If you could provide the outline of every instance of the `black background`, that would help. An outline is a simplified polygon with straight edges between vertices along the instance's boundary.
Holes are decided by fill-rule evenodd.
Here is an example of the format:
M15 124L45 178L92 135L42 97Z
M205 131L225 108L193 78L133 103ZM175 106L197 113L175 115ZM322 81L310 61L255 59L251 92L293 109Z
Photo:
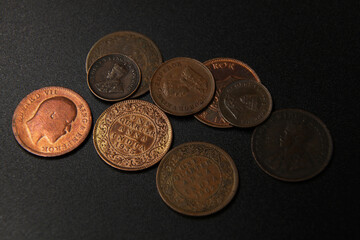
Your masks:
M8 1L0 0L0 120L0 146L1 150L0 173L0 239L127 239L150 238L169 239L173 238L192 239L353 239L359 236L359 134L359 78L356 73L359 63L359 1L125 1ZM157 44L165 61L178 56L190 57L202 61L217 57L231 57L245 62L253 68L272 95L275 109L290 108L302 108L315 114L328 126L333 138L334 150L331 162L321 174L305 182L289 183L276 180L261 171L252 158L250 142L253 129L216 129L204 125L192 117L169 117L174 131L173 147L189 141L205 141L218 145L232 156L238 169L240 181L238 192L231 203L221 211L208 217L196 218L183 216L168 208L158 194L155 180L157 165L146 170L134 173L117 170L104 163L96 153L91 136L75 151L55 159L37 157L25 151L17 144L11 129L12 115L17 105L27 94L42 87L56 85L72 89L80 94L89 104L95 121L111 103L104 102L93 96L86 84L85 59L90 47L104 35L121 30L135 31L146 35ZM152 102L150 94L140 98Z

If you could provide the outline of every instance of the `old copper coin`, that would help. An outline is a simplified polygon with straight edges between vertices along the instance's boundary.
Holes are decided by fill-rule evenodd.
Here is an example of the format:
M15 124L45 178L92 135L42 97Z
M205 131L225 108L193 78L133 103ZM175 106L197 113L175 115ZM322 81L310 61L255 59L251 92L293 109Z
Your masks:
M122 170L133 171L144 169L156 164L167 152L170 147L172 139L172 128L170 122L165 113L161 111L158 107L151 103L140 100L126 100L117 103L105 110L98 119L95 125L93 135L93 139L96 150L102 159L111 166Z
M131 97L137 97L145 93L149 90L149 84L152 76L155 71L162 62L162 58L159 50L152 40L145 36L139 33L127 31L121 31L106 35L95 43L90 50L87 56L86 61L86 71L90 70L90 66L99 58L106 55L111 54L117 53L126 55L132 58L136 62L140 69L142 74L142 80L140 85L136 92Z
M221 128L226 128L233 127L222 116L219 109L218 104L218 100L223 88L233 82L240 80L251 80L261 82L255 71L251 69L248 65L238 60L229 58L216 58L204 62L204 65L209 68L215 80L216 88L214 97L212 101L205 109L198 113L194 115L196 119L207 125L214 127Z
M50 157L62 155L71 151L80 145L86 138L91 128L92 120L90 109L86 101L77 93L67 88L51 86L39 89L26 96L18 105L13 115L12 126L15 137L18 143L25 149L33 154L46 157Z
M253 127L258 125L261 123L270 115L272 107L272 99L270 94L268 90L261 83L251 80L241 80L230 84L224 88L220 96L219 101L219 108L224 119L231 124L238 127Z
M200 62L194 59L182 57L174 58L165 62L157 69L152 78L150 85L150 90L151 96L155 103L157 105L164 111L173 115L182 116L191 115L200 111L212 100L215 89L215 83L212 75L208 68Z
M218 211L227 205L235 195L238 185L238 174L237 169L231 157L222 149L212 144L201 142L189 142L176 147L167 154L160 163L157 172L156 180L158 192L165 203L174 210L185 215L198 216L208 215Z
M273 112L268 120L263 124L257 127L253 133L251 143L253 156L261 169L271 176L280 180L293 182L306 180L311 178L320 173L328 164L330 160L333 148L331 136L329 131L321 120L312 114L303 110L297 109L285 109Z
M128 97L135 92L139 85L141 80L141 75L140 70L136 63L132 59L127 56L120 54L110 54L102 57L95 61L91 67L88 73L87 82L90 89L98 98L109 101L119 101L124 99Z

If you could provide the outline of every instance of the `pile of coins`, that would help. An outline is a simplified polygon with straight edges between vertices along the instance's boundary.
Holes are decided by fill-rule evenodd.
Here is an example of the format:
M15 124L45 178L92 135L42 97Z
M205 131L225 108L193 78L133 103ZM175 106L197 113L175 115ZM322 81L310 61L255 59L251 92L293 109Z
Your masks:
M322 171L330 160L332 152L332 140L329 132L321 120L312 114L300 109L285 109L272 112L272 97L255 72L247 65L241 61L229 58L215 58L202 63L194 59L181 57L171 59L163 63L160 52L154 43L147 37L135 32L115 32L104 37L94 44L88 54L86 61L87 84L93 94L104 101L118 101L104 111L97 120L93 132L93 142L99 156L110 166L127 171L135 171L144 169L154 165L160 161L156 177L156 182L159 193L164 202L175 211L192 216L201 216L213 213L221 209L230 202L238 188L238 174L235 163L225 151L215 145L204 142L190 142L182 144L169 151L173 136L172 126L166 114L181 116L192 115L201 122L214 128L228 128L233 127L248 128L255 127L251 141L253 156L260 168L272 177L286 181L300 181L309 179ZM71 90L60 87L47 87L32 92L22 100L16 109L13 118L13 129L16 139L21 146L33 154L47 157L58 156L71 151L81 144L88 134L91 126L91 113L88 105L79 95ZM135 98L142 95L149 90L155 105L146 101L126 98Z

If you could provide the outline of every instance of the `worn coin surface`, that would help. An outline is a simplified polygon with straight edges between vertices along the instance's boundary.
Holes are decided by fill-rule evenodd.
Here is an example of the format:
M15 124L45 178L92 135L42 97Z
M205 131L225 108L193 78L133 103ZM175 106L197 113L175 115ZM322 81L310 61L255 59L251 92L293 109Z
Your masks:
M151 103L140 100L126 100L113 105L103 112L95 124L93 135L93 139L95 147L99 155L105 162L111 166L122 170L133 171L147 168L157 163L167 152L170 147L172 140L172 128L170 122L165 113L161 111L158 107Z
M286 181L300 181L310 179L322 171L328 164L330 160L333 148L331 136L329 131L321 120L312 114L303 110L297 109L285 109L273 112L268 120L263 124L257 127L253 133L251 143L253 156L261 169L271 176L278 179Z
M116 53L123 54L132 58L136 62L140 69L142 74L142 80L140 85L136 92L131 97L137 97L145 93L149 90L149 84L152 76L155 71L162 62L162 58L159 50L152 40L145 36L139 33L128 31L121 31L106 35L95 43L90 50L87 56L86 61L86 71L88 71L93 63L99 58L106 55Z
M240 127L253 127L258 125L261 123L270 115L272 107L272 99L270 94L268 90L261 83L251 80L241 80L230 84L224 88L220 96L219 101L219 108L222 115L226 121L235 126Z
M139 85L141 80L141 75L140 70L136 63L132 59L127 56L120 54L110 54L102 57L95 61L89 70L87 80L88 85L90 89L98 98L109 101L119 101L124 99L128 97L135 92Z
M200 62L194 59L182 57L174 58L165 62L157 69L152 78L150 85L150 91L153 101L164 111L173 115L182 116L191 115L200 111L212 100L215 89L215 84L213 76L207 67Z
M13 132L17 141L23 148L32 153L39 156L50 157L62 155L71 151L80 145L86 138L90 130L92 122L92 118L90 109L86 101L77 93L69 89L61 87L52 86L39 89L29 94L20 102L15 111L13 116L12 125Z
M235 195L238 185L238 174L237 169L231 157L222 149L212 144L201 142L190 142L178 146L170 151L163 159L159 165L156 178L157 188L161 197L169 207L178 212L186 215L197 216L202 216L211 214L218 211L227 205Z
M214 127L221 128L227 128L232 127L221 115L218 105L218 101L220 94L225 87L231 83L240 80L251 80L261 82L255 71L251 69L248 65L238 60L229 58L216 58L204 62L204 65L208 67L212 74L215 80L216 88L214 97L212 101L205 109L198 113L194 115L196 119L207 125Z

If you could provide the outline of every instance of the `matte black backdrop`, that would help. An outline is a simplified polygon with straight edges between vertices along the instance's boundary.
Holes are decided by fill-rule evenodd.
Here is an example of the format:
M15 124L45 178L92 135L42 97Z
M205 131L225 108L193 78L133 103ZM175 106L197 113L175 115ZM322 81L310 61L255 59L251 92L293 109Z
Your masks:
M1 84L0 123L0 239L105 239L136 238L231 239L354 239L359 236L359 196L359 131L357 124L359 120L359 79L357 73L359 62L359 1L240 1L81 1L12 1L0 0L0 78ZM93 44L104 35L121 30L132 30L148 36L157 44L165 60L181 56L191 57L203 61L217 57L232 57L248 63L258 74L262 82L271 91L275 109L288 108L302 108L315 114L325 122L333 135L334 151L330 165L317 177L301 183L288 183L275 180L261 171L252 158L250 142L253 129L217 129L206 126L191 117L169 117L174 131L173 147L189 141L206 141L220 146L232 156L238 168L240 180L239 190L230 205L216 214L201 218L184 217L167 207L158 194L155 180L157 165L141 172L129 173L111 168L98 157L90 136L78 149L62 157L51 159L37 157L23 150L16 142L11 129L12 114L20 100L34 90L47 86L57 85L73 89L85 98L91 107L94 122L110 104L102 101L92 95L86 84L85 63L86 55ZM150 94L140 98L152 102Z

